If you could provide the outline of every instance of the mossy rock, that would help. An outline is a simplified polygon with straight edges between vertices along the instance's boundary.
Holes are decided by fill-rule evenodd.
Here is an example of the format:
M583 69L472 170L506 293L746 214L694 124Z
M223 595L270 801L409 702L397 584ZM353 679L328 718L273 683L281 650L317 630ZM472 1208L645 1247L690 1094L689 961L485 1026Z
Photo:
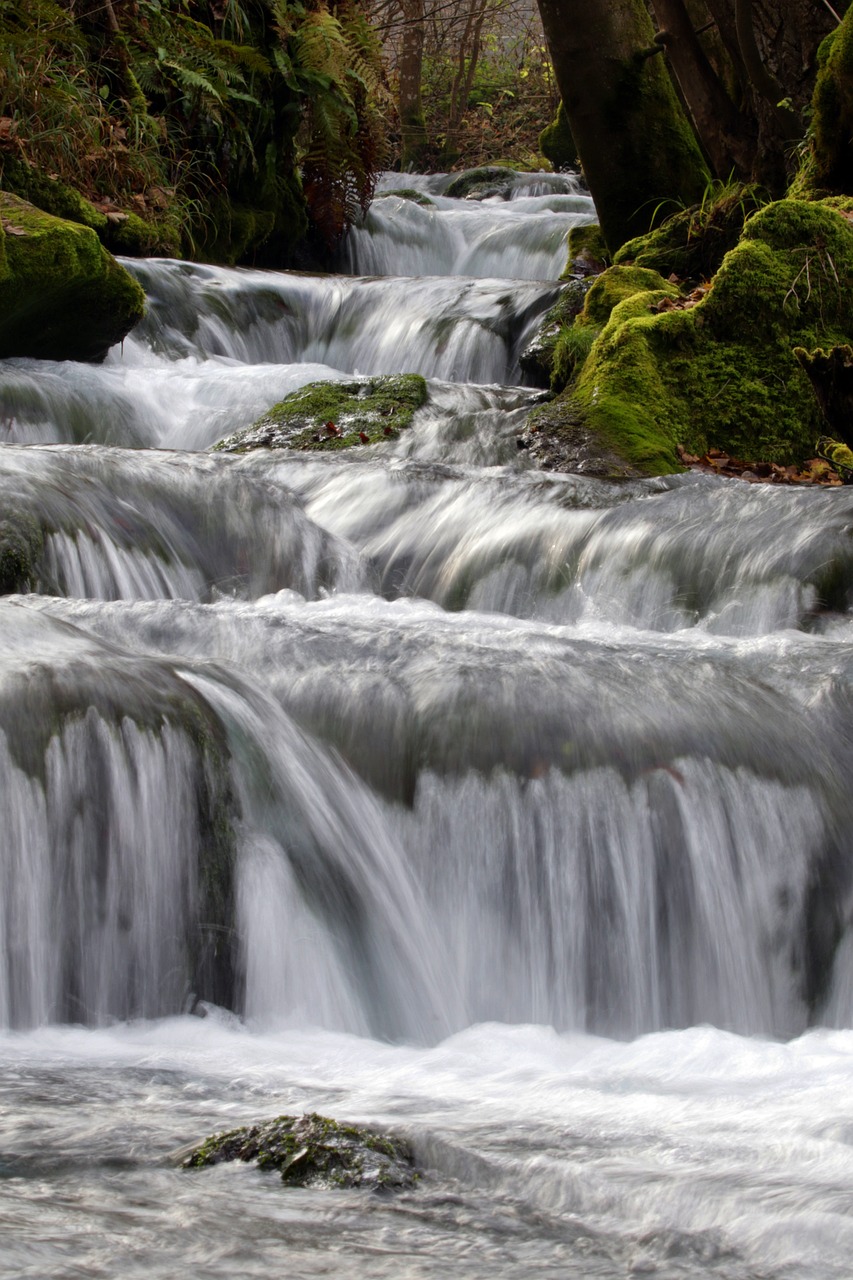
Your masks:
M621 302L635 294L661 290L674 297L678 296L678 289L667 281L655 270L632 266L611 266L596 278L586 295L584 306L580 316L580 323L601 326L608 321L614 308Z
M539 149L555 171L561 171L573 168L577 165L577 150L563 103L560 101L554 120L539 134Z
M180 240L176 226L171 226L168 220L155 222L147 220L132 212L115 212L106 215L107 226L100 234L102 241L112 253L130 257L162 256L181 257Z
M74 188L57 178L49 177L19 157L8 156L3 158L0 168L0 184L6 191L19 196L43 211L57 217L89 227L96 231L102 243L113 253L128 256L180 256L180 237L167 216L156 222L144 220L134 212L102 212Z
M823 420L808 378L794 355L795 346L810 350L844 344L853 334L853 226L843 214L823 204L785 200L766 206L746 222L739 244L727 254L708 292L694 306L659 288L632 294L613 305L576 382L566 393L575 419L627 464L645 474L663 474L681 469L675 446L679 444L700 455L715 445L735 457L791 464L811 456ZM583 315L600 322L617 290L605 277L627 268L613 268L590 290Z
M637 294L648 294L651 290L658 296L679 297L679 289L665 280L656 272L649 269L624 266L614 266L603 271L586 287L584 303L573 323L560 328L552 345L550 368L551 390L560 391L577 379L597 339L616 306Z
M445 195L452 198L482 200L492 196L508 197L513 185L513 176L512 171L500 166L486 166L463 172L450 183L446 190Z
M22 512L0 518L0 596L34 589L38 581L38 563L43 552L44 540L42 529L34 517Z
M412 1188L418 1179L411 1150L403 1141L365 1128L342 1124L313 1112L299 1117L284 1115L268 1122L211 1136L182 1162L185 1169L205 1168L227 1161L256 1162L261 1170L279 1172L282 1182L290 1186L330 1189L363 1188L379 1191Z
M212 446L217 452L242 453L261 448L285 448L305 450L331 450L379 443L396 437L410 425L415 412L427 399L427 384L420 375L402 374L350 380L343 382L315 382L293 392L249 427Z
M754 186L733 185L727 188L716 199L675 213L657 228L624 244L614 256L614 264L629 264L655 270L667 278L673 274L686 281L708 280L719 269L726 254L737 244L747 218L761 207L762 199L759 189Z
M600 226L594 223L572 227L568 234L568 257L566 269L563 273L563 278L572 278L600 274L610 264L611 260Z
M401 188L377 193L375 199L379 200L390 197L394 197L407 200L417 204L423 207L434 207L435 202L424 193L411 188Z
M3 252L0 258L0 357L23 356L57 360L100 360L111 346L121 341L144 313L145 299L142 288L101 245L94 229L52 216L8 192L0 192L0 223L3 229Z
M572 322L583 308L588 287L587 282L574 279L564 286L556 303L546 312L533 337L522 353L519 361L521 369L535 385L561 389L565 382L555 386L553 379L555 350L562 336L572 331Z
M55 217L78 223L94 230L101 236L107 229L107 217L76 190L59 179L49 177L18 156L5 155L0 162L0 184L4 190L16 195Z

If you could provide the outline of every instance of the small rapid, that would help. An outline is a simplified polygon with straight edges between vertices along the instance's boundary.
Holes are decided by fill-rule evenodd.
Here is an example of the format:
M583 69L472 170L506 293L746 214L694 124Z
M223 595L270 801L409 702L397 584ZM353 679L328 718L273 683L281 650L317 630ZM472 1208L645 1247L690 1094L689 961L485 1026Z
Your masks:
M12 359L0 371L0 716L0 1086L9 1121L0 1141L0 1277L108 1274L169 1278L188 1265L204 1280L286 1267L307 1276L555 1275L790 1280L847 1276L853 1035L853 504L849 490L779 489L694 474L618 484L537 470L518 438L542 391L523 384L519 355L560 290L567 230L595 216L576 177L491 171L462 198L451 175L387 175L331 276L218 268L167 261L129 263L148 293L148 317L100 367ZM184 1175L167 1158L182 1143L290 1108L403 1128L426 1170L420 1187L397 1201L307 1192L297 1202L253 1168ZM217 452L211 447L308 382L412 371L427 378L426 400L396 440L338 450Z

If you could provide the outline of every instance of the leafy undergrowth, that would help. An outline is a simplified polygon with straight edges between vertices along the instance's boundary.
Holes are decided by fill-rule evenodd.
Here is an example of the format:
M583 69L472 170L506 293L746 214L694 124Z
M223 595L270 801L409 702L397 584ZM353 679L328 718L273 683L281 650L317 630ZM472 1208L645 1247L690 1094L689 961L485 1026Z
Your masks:
M243 0L242 4L209 6L201 0L166 6L158 0L109 0L103 5L86 0L69 7L51 0L0 0L0 181L4 187L59 216L100 219L107 230L124 232L123 253L164 249L226 262L267 250L272 265L279 265L307 233L306 209L319 240L331 245L367 204L388 155L380 52L377 38L354 0ZM96 209L81 217L54 207L64 185L85 196ZM126 227L130 215L148 226L147 240L141 226Z

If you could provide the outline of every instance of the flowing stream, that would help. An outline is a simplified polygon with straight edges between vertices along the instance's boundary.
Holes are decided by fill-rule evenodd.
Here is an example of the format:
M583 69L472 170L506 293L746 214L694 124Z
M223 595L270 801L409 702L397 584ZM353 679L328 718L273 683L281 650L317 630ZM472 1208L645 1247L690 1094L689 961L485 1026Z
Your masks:
M387 177L365 222L345 243L339 275L236 271L165 261L128 263L149 293L148 317L101 367L14 360L0 367L0 535L23 538L36 565L34 591L0 599L0 1277L375 1276L723 1277L727 1280L827 1280L850 1275L853 1211L853 490L779 489L696 475L618 484L533 470L516 437L541 392L524 384L518 357L557 293L568 226L593 219L591 202L571 177L516 175L475 201L447 196L448 178ZM410 1137L425 1173L416 1190L394 1197L284 1190L276 1178L245 1166L181 1172L169 1153L218 1129L303 1109L392 1128ZM397 441L336 452L211 453L208 448L308 381L390 372L423 373L429 399Z

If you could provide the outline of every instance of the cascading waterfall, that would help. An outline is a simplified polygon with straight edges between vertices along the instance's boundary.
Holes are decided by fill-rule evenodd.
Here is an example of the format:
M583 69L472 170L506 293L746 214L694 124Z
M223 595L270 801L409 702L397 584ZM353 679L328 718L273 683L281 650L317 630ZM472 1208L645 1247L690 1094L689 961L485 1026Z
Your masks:
M13 1275L25 1275L46 1165L31 1151L33 1126L73 1169L95 1149L80 1192L107 1245L82 1243L74 1214L55 1204L41 1275L66 1275L61 1239L73 1235L80 1267L132 1274L122 1222L134 1222L142 1275L172 1277L181 1250L170 1214L177 1174L135 1155L130 1197L111 1174L135 1125L147 1123L155 1151L275 1109L314 1109L408 1125L429 1171L407 1227L387 1206L340 1217L307 1197L271 1235L265 1261L320 1275L345 1236L360 1254L358 1275L634 1275L794 1279L808 1237L810 1277L843 1277L853 1235L843 1216L852 1165L846 1107L853 1049L853 655L853 491L783 490L693 475L617 484L536 471L516 438L540 391L520 385L519 354L558 291L567 228L594 217L589 198L571 175L505 175L464 201L447 195L450 176L386 175L368 216L343 245L340 276L238 271L163 261L129 263L150 296L147 320L99 367L8 360L0 373L0 571L12 595L0 602L0 1054L15 1122L0 1148L0 1221ZM399 440L337 452L207 452L295 388L356 373L421 372L429 397ZM177 1184L203 1224L189 1264L203 1277L233 1275L233 1248L265 1236L272 1211L247 1178Z

